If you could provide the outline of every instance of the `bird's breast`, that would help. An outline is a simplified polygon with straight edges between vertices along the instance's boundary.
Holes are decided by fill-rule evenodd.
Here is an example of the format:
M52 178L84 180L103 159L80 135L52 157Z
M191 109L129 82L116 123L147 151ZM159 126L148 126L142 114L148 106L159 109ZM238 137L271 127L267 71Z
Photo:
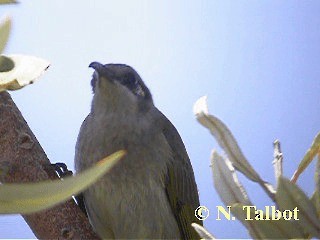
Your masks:
M101 222L109 224L99 231L107 237L110 231L118 238L139 237L144 236L147 238L175 238L179 237L179 230L166 195L165 189L165 185L167 169L167 163L171 157L171 150L165 138L161 132L157 132L153 130L141 120L139 124L129 121L118 120L118 122L112 121L107 121L102 124L100 129L93 127L91 131L93 136L86 142L84 147L88 153L89 165L116 151L123 149L127 150L127 155L102 178L85 192L85 198L90 218L94 226L100 226ZM89 124L97 125L94 121ZM163 222L169 225L164 227ZM97 142L102 144L95 144Z

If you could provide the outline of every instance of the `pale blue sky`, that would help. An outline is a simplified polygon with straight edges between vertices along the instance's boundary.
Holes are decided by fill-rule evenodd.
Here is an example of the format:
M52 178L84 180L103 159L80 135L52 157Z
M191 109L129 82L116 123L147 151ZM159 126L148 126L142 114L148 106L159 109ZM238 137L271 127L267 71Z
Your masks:
M277 138L281 140L284 157L284 174L290 177L320 128L320 63L320 1L257 1L117 1L77 1L73 0L65 1L24 0L18 5L0 7L0 17L7 13L13 17L13 30L6 53L22 53L45 58L53 64L39 82L18 92L13 92L12 96L52 162L65 161L72 168L75 142L82 121L88 112L92 95L90 85L92 70L87 67L91 61L106 63L125 63L134 67L140 74L151 91L156 105L174 123L184 140L193 165L200 194L201 204L211 209L211 215L204 224L216 237L223 238L248 237L245 229L237 222L216 220L216 206L223 204L214 189L209 164L210 153L213 148L220 150L208 131L198 124L192 113L193 104L200 96L208 95L209 110L226 123L231 129L248 159L265 180L274 183L272 162L273 156L272 142ZM20 216L5 216L0 218L0 238L32 238L33 234ZM271 203L255 185L240 177L253 201L260 207ZM313 170L309 170L298 183L310 194L314 188Z

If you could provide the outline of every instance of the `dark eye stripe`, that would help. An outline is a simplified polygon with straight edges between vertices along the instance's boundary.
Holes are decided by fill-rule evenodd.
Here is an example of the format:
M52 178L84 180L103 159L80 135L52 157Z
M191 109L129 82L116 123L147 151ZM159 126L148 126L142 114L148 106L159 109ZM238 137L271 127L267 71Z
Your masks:
M149 91L146 87L147 86L143 85L141 80L136 78L138 77L132 72L127 72L124 76L118 79L118 80L121 84L125 86L136 95L145 98L151 97L151 95Z

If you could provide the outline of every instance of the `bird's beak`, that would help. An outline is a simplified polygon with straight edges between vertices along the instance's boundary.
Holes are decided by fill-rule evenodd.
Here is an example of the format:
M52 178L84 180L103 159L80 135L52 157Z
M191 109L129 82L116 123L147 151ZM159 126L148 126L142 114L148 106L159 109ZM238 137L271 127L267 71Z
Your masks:
M105 69L104 65L98 62L94 62L90 63L89 67L94 68L92 69L96 70L99 75L103 73L105 70Z
M98 62L93 62L91 63L90 63L89 67L93 68L98 74L99 77L103 77L109 80L110 81L112 81L114 74L113 75L112 71L102 64Z

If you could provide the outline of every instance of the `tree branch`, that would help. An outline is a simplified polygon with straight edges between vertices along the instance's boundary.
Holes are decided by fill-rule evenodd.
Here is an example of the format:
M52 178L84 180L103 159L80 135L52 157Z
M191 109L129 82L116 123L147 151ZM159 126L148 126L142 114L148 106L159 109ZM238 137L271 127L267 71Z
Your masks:
M34 135L28 126L21 113L13 101L9 93L1 91L0 96L0 182L35 182L50 179L57 179L58 177L53 168L47 167L51 164L45 153ZM44 211L28 215L23 215L23 217L30 227L37 238L42 239L99 239L92 229L87 218L73 200L70 200L65 203Z

